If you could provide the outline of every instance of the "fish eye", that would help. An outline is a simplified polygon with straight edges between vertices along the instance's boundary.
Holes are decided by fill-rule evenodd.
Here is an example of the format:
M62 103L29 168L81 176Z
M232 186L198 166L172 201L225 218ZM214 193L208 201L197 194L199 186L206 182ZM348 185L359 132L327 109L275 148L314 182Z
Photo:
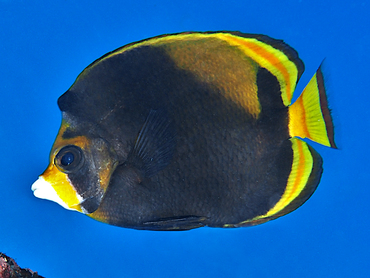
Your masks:
M73 145L69 145L62 148L55 157L55 164L61 172L68 173L74 172L81 168L84 162L84 157L81 148L78 147Z
M74 158L74 154L72 152L68 152L66 153L62 156L62 157L60 161L62 166L69 166L72 162L73 164Z

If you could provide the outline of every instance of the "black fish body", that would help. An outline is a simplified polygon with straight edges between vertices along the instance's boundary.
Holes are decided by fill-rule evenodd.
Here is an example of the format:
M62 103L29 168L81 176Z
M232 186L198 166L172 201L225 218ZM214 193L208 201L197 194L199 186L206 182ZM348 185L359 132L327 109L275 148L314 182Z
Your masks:
M63 115L63 122L51 154L51 164L33 188L36 196L56 201L66 208L80 211L97 220L124 227L158 230L184 230L203 226L220 227L235 227L259 224L286 214L303 204L317 187L322 171L322 159L314 149L296 136L309 138L322 144L334 147L331 117L326 105L320 105L326 100L321 71L317 72L304 95L315 95L301 99L289 107L295 86L303 70L303 65L296 52L285 44L267 37L224 32L226 33L184 33L153 38L123 47L100 58L83 71L69 90L59 98L58 103ZM323 122L324 128L310 127L310 117ZM320 107L308 113L300 107L308 108L313 106ZM266 58L272 59L271 65L264 65ZM44 194L44 185L49 188ZM315 132L321 135L312 137Z

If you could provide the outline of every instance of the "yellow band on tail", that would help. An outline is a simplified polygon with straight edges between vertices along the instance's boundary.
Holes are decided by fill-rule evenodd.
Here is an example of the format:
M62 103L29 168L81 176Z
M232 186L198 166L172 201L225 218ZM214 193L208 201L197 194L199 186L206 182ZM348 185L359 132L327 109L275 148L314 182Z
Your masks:
M289 108L289 132L291 137L307 138L313 141L326 146L336 148L334 141L333 123L328 106L321 66L320 67L310 81L303 91L300 97Z

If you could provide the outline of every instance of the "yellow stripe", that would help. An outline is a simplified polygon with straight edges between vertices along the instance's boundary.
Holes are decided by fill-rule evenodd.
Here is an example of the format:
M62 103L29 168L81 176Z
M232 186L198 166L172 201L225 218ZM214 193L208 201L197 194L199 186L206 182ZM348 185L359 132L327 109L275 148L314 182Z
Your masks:
M293 162L291 172L289 176L287 186L280 200L276 203L274 207L269 210L266 214L259 216L255 217L252 219L241 222L240 225L249 223L253 225L253 222L257 222L262 219L270 217L278 213L288 206L304 189L307 183L313 167L313 158L309 149L308 145L303 141L297 138L291 138L292 147L293 153Z
M104 210L102 211L99 207L96 211L90 214L85 214L90 217L92 217L91 218L104 223L108 223L111 216L106 212Z
M63 173L55 166L52 161L49 166L44 172L41 176L53 187L57 194L68 207L76 210L82 212L80 205L81 200L77 199L76 191L70 182L67 174Z
M63 138L63 134L70 125L64 120L62 120L62 123L50 154L50 163L48 167L42 175L45 181L49 182L56 192L59 197L65 202L68 207L75 209L80 212L82 212L80 205L81 200L77 197L77 193L73 185L69 179L67 174L61 172L55 164L55 156L57 155L61 148L67 145L74 145L78 146L83 149L84 149L90 144L90 140L84 136L79 136L74 138L66 139Z
M162 45L161 47L176 65L176 67L192 73L194 78L218 92L221 96L234 103L247 112L254 118L257 119L261 111L261 106L258 98L257 75L259 65L254 61L246 56L244 52L225 41L217 38L208 38L189 41L190 40L179 40L170 42Z
M245 55L249 57L261 66L271 72L277 79L280 85L282 95L281 95L284 105L290 105L297 81L298 75L298 70L294 62L291 61L282 51L277 49L270 45L253 38L249 38L241 37L227 33L187 33L183 34L177 34L148 39L140 42L127 45L118 50L111 53L104 57L103 60L137 47L144 46L162 45L174 41L189 41L207 38L216 38L226 42L230 45L238 47ZM97 64L95 63L88 67L85 71ZM87 74L83 72L81 75Z
M270 45L257 40L258 39L240 37L229 34L220 33L220 37L224 38L231 44L237 46L243 50L245 54L254 60L262 67L270 71L278 80L282 94L281 96L284 104L286 106L290 105L297 81L298 73L296 65L281 51L275 48Z
M289 107L289 132L291 137L295 137L297 136L303 138L308 138L309 136L309 131L307 127L306 117L306 113L304 105L303 99L304 98L300 97Z
M307 85L299 98L289 108L289 132L291 137L295 137L308 138L316 142L326 146L331 146L328 136L325 121L322 112L321 108L319 91L317 82L316 73Z
M67 145L75 145L83 149L84 149L91 144L91 141L85 136L79 136L67 139L63 138L63 135L67 128L70 128L70 125L63 118L63 120L56 139L52 148L52 151L49 158L54 159L55 155L58 153L61 148Z

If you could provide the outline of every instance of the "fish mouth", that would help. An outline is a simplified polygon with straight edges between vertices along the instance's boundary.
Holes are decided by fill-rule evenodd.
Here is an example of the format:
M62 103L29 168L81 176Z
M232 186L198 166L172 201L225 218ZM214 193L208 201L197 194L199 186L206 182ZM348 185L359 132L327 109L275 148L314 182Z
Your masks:
M55 190L50 183L45 180L42 176L38 176L40 177L32 184L31 189L32 190L35 197L52 201L57 203L66 209L79 211L75 209L70 207L60 198Z

